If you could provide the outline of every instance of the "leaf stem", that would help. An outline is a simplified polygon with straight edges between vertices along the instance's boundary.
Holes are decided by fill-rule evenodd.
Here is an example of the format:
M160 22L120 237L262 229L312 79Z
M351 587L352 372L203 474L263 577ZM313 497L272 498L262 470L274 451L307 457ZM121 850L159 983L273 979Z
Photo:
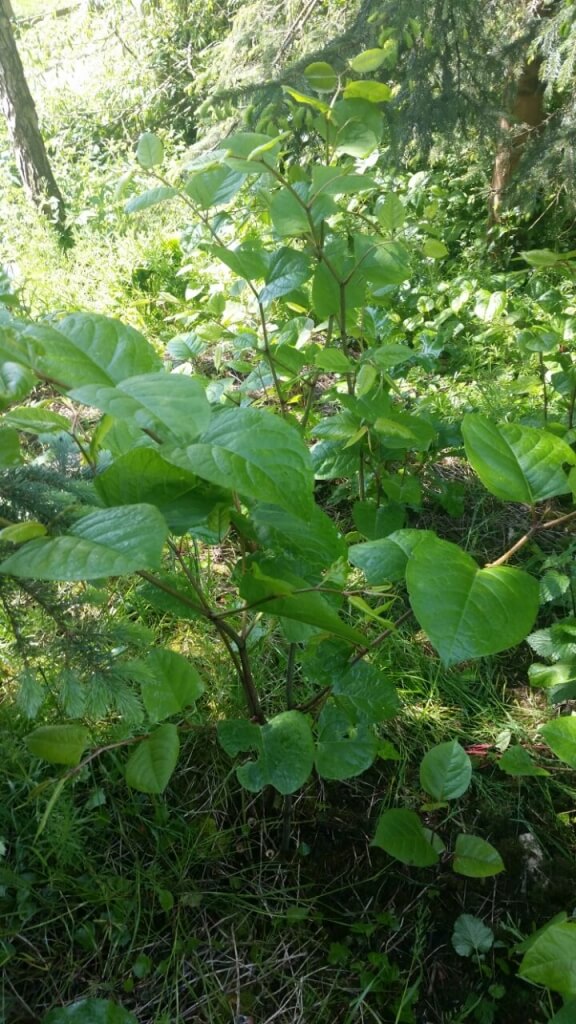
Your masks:
M413 615L412 609L408 609L395 621L393 625L382 632L368 645L358 651L350 661L350 665L353 665L360 661L365 655L378 646L386 639L395 633L399 626Z

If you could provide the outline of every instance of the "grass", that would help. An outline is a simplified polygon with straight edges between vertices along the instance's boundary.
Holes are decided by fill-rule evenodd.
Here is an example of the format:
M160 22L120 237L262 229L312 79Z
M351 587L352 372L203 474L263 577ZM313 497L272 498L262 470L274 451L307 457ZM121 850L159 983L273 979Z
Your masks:
M39 837L36 831L54 783L54 771L27 757L22 740L30 725L5 701L0 722L5 770L0 829L7 851L0 870L2 938L6 960L0 1005L7 1021L32 1024L49 1008L86 996L110 997L137 1011L139 1024L224 1021L241 1014L263 1022L335 1022L379 1021L385 1024L414 1020L410 1006L415 999L440 1024L467 1019L467 1000L489 1003L488 984L467 961L455 963L449 952L451 928L460 912L476 913L502 936L506 952L490 960L490 982L503 984L506 1023L520 1021L535 997L505 966L511 948L507 921L522 932L566 905L567 893L576 880L573 833L558 814L573 807L573 774L549 761L551 779L512 780L487 756L476 760L473 789L458 805L455 822L430 819L445 837L461 827L489 838L503 854L509 871L488 884L459 879L445 868L436 876L403 868L368 846L380 806L419 802L418 763L421 751L457 734L464 743L494 743L505 728L530 743L545 709L517 678L517 668L505 655L477 667L442 670L409 627L379 652L380 663L400 680L404 709L384 730L404 756L401 762L382 762L361 778L343 784L312 782L294 798L290 854L281 854L282 808L278 801L263 814L261 800L238 788L229 759L219 749L211 725L186 733L180 767L164 798L129 793L121 777L122 756L105 755L91 764L60 794ZM519 836L531 833L542 850L547 887L526 873ZM222 674L220 696L212 705L218 715L231 694ZM274 670L262 661L256 673Z

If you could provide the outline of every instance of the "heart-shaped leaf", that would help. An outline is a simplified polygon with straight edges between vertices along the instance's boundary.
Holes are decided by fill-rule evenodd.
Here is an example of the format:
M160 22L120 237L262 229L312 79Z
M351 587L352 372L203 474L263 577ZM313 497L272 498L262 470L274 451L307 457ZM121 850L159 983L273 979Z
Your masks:
M576 995L576 923L566 921L550 924L531 944L524 956L518 972L521 977L528 981L561 993L564 997Z
M456 840L453 868L456 873L475 878L482 878L492 876L506 869L499 853L490 843L479 837L471 835L459 834Z
M560 760L576 769L576 716L571 715L556 719L543 726L540 730L541 734L552 750Z
M237 776L242 785L251 792L258 792L267 785L271 785L284 795L294 792L304 784L312 771L314 758L314 743L309 721L305 715L294 710L278 714L261 727L245 721L222 722L218 730L219 739L225 750L233 756L243 750L255 750L258 755L257 760L248 762L237 769Z
M305 517L312 507L313 474L308 450L296 429L278 417L259 409L227 409L213 415L211 424L195 443L187 447L162 451L165 458L204 479L245 496L274 504L293 512L296 516Z
M474 560L456 545L428 536L417 545L408 563L406 577L411 606L418 621L429 637L445 665L451 665L470 658L478 658L513 647L527 636L535 620L539 605L539 589L537 581L522 571L509 567L479 568Z
M165 723L154 730L149 737L141 741L127 762L125 776L127 784L138 791L150 794L161 794L165 789L177 764L180 745L177 727L170 723Z
M82 725L68 724L63 725L43 726L38 728L26 737L26 743L31 753L35 756L50 763L77 766L90 740L90 735L88 729Z
M41 1024L137 1024L135 1016L118 1004L108 1000L88 998L65 1006L52 1009L42 1020Z
M375 836L372 845L380 847L390 855L403 863L420 867L430 866L436 864L438 860L438 854L428 839L419 817L414 811L403 809L392 809L384 812L379 819Z
M456 799L465 793L469 786L472 773L472 765L469 757L457 741L454 740L437 745L428 752L423 759L420 769L420 781L423 789L437 801L442 801Z
M571 492L567 476L562 467L564 463L575 465L576 455L566 442L545 430L511 423L496 425L480 414L469 414L464 417L462 429L468 460L486 488L497 497L503 500L533 504L538 501Z

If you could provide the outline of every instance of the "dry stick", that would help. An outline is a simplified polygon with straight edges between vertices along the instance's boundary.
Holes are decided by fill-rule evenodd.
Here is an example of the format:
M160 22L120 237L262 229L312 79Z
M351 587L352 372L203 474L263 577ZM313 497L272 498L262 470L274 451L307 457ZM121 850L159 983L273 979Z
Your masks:
M522 548L540 531L554 528L568 523L576 518L576 511L572 512L545 523L538 523L532 526L512 547L496 560L486 564L485 568L490 568L497 567L506 563L516 552Z

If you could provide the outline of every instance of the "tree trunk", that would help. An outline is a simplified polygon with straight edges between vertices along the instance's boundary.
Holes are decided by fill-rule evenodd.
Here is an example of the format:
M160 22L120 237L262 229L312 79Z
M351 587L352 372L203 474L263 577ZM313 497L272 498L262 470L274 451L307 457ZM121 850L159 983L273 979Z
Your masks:
M70 230L66 227L64 201L54 178L39 127L35 105L29 90L11 26L9 13L10 7L6 0L0 0L0 109L7 119L8 130L21 180L27 193L43 214L48 217L60 235L63 244L71 245Z
M500 219L500 214L504 193L521 158L523 149L533 133L538 132L543 125L545 114L543 93L544 89L539 76L541 60L537 58L526 64L515 86L515 93L510 112L510 118L504 116L500 121L500 129L504 136L498 148L494 166L489 204L489 224L496 224Z

